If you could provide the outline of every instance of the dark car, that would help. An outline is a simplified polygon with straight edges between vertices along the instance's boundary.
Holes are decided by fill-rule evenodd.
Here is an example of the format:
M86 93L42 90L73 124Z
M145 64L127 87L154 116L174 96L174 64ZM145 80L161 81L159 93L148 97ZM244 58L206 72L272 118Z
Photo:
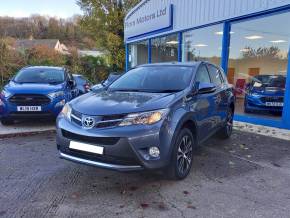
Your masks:
M286 77L282 75L258 75L260 76L253 77L251 82L247 85L245 98L244 105L244 109L247 113L256 111L275 112L282 113L284 104L284 98L286 82Z
M68 72L65 68L59 67L33 66L35 67L26 67L20 70L3 89L0 95L0 118L3 125L13 124L14 120L21 119L46 118L53 118L55 119L62 109L64 105L72 99L77 96L77 91L75 81L69 71Z
M81 95L87 93L91 90L91 84L88 79L87 79L82 75L77 74L73 74L74 79L76 82L77 87L76 87L79 91L79 95Z
M232 132L235 99L232 86L228 84L226 77L220 68L212 64L204 62L195 62L193 63L176 63L143 65L129 71L114 82L104 91L99 93L91 92L76 99L66 105L57 120L57 147L62 158L73 161L98 167L122 171L139 170L145 169L150 170L163 170L170 177L176 179L184 179L190 171L193 159L193 149L217 132L221 138L229 138Z
M101 91L103 90L112 83L120 77L121 75L117 73L111 73L106 80L103 81L99 84L93 86L92 89L92 90L97 91Z

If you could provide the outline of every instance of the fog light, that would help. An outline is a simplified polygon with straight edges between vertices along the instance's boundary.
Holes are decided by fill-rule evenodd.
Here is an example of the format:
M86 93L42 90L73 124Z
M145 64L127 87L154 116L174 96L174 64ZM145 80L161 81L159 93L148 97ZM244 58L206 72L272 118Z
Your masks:
M149 151L149 155L152 157L156 158L160 156L160 151L158 147L150 147Z

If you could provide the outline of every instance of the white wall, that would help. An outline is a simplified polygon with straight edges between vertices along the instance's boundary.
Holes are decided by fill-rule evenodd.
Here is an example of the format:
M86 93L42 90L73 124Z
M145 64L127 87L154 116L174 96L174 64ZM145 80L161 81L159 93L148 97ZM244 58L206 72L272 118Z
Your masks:
M169 4L173 4L174 6L173 30L166 32L161 33L156 35L162 35L166 33L174 32L191 28L228 19L263 11L283 6L290 5L290 0L144 0L130 11L126 17L127 21L134 20L139 17L147 14L151 11L155 11L156 9ZM125 39L126 37L126 30L125 32Z

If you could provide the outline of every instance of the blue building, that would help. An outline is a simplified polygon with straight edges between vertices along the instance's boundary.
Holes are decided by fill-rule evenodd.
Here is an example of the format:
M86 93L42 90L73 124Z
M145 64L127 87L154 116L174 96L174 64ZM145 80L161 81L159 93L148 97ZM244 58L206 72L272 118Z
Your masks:
M237 98L237 106L235 120L276 127L290 129L290 64L289 60L290 32L290 0L143 0L126 15L125 22L126 63L127 70L140 64L162 62L184 62L202 60L210 61L221 66L227 74L229 82L234 85Z

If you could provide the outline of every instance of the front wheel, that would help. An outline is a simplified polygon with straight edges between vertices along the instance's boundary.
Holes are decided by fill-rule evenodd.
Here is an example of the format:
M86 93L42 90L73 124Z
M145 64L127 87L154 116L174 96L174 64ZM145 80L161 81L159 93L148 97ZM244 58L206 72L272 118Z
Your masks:
M169 166L168 167L167 172L170 179L179 180L186 178L190 171L192 166L193 154L193 150L195 143L194 137L193 136L190 130L186 128L184 128L179 133L173 149L171 161Z
M225 124L219 132L218 135L221 139L226 139L230 138L233 130L233 118L234 114L232 110L230 108L227 114L226 122Z

